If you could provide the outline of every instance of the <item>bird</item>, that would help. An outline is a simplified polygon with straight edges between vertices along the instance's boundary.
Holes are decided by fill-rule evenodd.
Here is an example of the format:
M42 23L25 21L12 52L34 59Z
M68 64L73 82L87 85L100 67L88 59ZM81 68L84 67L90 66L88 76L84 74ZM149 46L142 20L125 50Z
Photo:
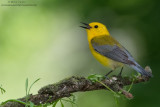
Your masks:
M122 68L120 73L120 75L123 69L124 65L127 65L133 69L141 74L141 75L149 77L152 77L152 73L145 71L145 69L140 66L134 59L133 57L126 48L121 45L118 41L111 36L107 28L104 24L97 22L92 22L88 24L86 23L80 22L84 25L79 27L86 29L89 46L91 52L94 57L103 65L107 67L111 68L111 71L107 73L107 75L109 74L116 69L120 67Z

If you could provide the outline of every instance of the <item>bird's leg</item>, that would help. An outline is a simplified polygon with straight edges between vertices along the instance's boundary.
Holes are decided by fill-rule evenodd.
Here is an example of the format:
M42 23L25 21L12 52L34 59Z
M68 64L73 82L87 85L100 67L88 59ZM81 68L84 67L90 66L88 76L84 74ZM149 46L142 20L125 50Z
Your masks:
M105 76L106 77L111 73L114 71L112 70L108 72Z
M123 67L122 67L119 74L117 75L120 76L122 75Z

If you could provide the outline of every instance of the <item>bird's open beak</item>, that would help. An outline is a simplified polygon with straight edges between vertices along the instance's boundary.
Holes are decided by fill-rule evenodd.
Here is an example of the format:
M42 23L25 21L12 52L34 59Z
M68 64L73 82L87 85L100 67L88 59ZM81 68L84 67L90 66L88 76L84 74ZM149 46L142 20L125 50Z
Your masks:
M89 29L92 28L90 25L82 22L80 22L86 26L79 26L85 29Z

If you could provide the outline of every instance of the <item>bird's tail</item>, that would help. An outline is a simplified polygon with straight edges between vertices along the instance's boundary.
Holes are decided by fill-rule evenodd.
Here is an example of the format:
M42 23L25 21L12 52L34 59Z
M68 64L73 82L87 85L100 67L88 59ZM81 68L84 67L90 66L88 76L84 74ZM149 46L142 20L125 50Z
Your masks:
M145 69L141 67L137 62L135 65L130 65L131 67L142 75L143 75L147 76L152 77L152 73L145 71Z

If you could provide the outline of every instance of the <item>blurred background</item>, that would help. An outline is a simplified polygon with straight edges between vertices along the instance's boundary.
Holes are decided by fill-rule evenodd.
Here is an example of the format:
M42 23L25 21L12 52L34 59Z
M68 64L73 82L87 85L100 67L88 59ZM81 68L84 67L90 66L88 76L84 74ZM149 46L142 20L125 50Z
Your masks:
M87 77L92 74L98 74L103 75L110 71L94 59L89 50L86 32L85 30L79 27L81 22L89 23L92 22L100 22L106 25L113 37L115 38L129 50L137 61L144 67L148 65L152 68L154 77L148 82L134 85L130 92L134 95L134 99L131 100L120 98L118 107L157 107L160 105L159 96L160 84L159 86L160 76L159 68L160 64L160 11L159 0L83 0L79 1L71 0L22 0L26 3L35 3L37 6L2 6L2 4L9 4L8 0L1 0L0 13L0 84L6 91L6 93L0 95L0 102L4 101L8 99L19 98L25 96L25 81L28 77L30 85L35 79L41 78L41 80L36 83L31 90L31 93L36 94L39 89L44 86L74 75ZM78 107L116 107L116 103L113 94L108 91L102 90L100 91L95 91L82 93L75 93ZM123 74L125 76L129 76L136 71L134 71L125 66ZM65 107L70 107L71 104L65 103ZM9 0L12 1L23 1L21 0ZM115 74L119 72L115 70Z

